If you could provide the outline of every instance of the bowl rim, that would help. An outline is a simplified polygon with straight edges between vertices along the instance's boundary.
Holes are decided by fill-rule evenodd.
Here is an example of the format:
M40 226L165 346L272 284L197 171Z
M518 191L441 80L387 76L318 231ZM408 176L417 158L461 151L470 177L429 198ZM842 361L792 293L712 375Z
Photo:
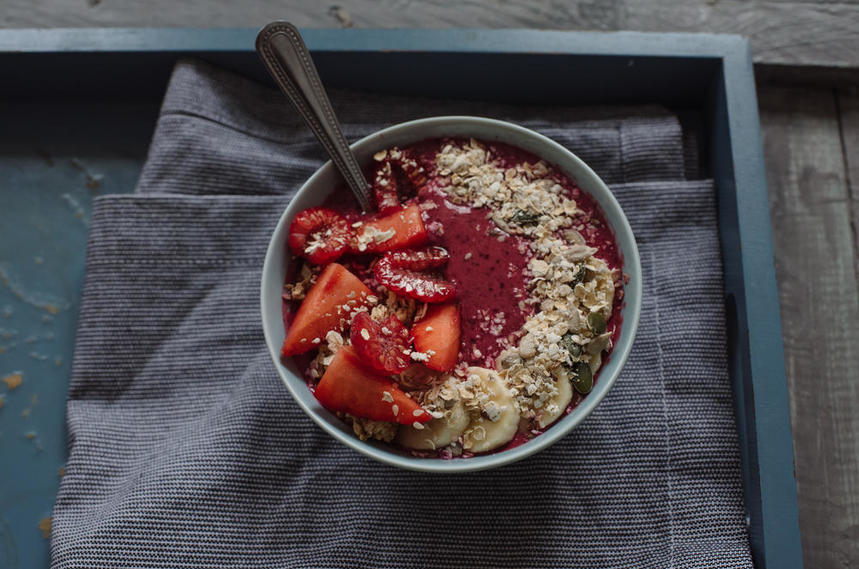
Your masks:
M337 429L303 400L289 376L293 376L303 389L307 389L304 379L293 374L280 360L280 346L275 345L267 320L266 286L267 276L278 267L274 252L279 239L285 239L284 233L291 221L291 206L334 166L330 160L317 169L302 185L287 204L274 229L268 245L261 274L260 293L261 322L268 351L280 377L293 399L314 422L335 439L362 454L386 464L413 471L452 473L471 472L495 468L516 462L547 448L568 434L586 418L608 393L620 374L630 354L638 328L642 301L641 263L635 236L624 212L614 195L600 177L581 159L559 143L530 129L505 121L482 117L453 115L423 118L396 124L374 132L351 144L354 152L376 141L432 126L456 125L504 131L532 139L536 144L552 149L581 173L573 177L563 165L531 149L527 150L561 170L581 187L582 174L589 178L585 192L592 196L606 213L606 202L617 215L615 222L610 224L616 238L622 232L629 236L629 248L622 249L624 273L637 276L624 285L626 306L620 340L624 344L621 351L616 345L611 354L612 362L618 362L610 375L601 374L594 390L571 412L557 421L537 437L511 449L464 459L424 458L404 455L385 448L386 444L372 441L362 441L352 434Z

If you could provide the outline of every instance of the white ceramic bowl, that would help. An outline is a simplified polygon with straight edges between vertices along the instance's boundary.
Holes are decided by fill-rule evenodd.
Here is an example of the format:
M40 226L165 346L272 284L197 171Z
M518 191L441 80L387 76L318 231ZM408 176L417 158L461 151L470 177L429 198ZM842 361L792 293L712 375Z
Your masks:
M542 434L524 444L502 452L454 460L414 457L390 445L375 441L360 441L346 424L319 404L294 365L281 363L280 351L285 335L282 319L282 289L289 259L287 240L289 225L297 213L309 207L320 205L341 180L330 160L309 178L283 213L272 236L263 265L261 288L262 321L266 343L277 370L296 402L321 428L346 445L376 460L405 469L436 472L463 472L493 468L525 458L553 444L582 422L610 390L629 355L638 325L642 292L640 259L633 233L618 203L605 184L582 160L554 141L528 129L503 121L467 116L450 116L421 119L396 125L368 136L351 146L360 164L366 164L377 151L395 146L403 146L430 138L451 137L470 137L488 142L499 141L528 151L554 165L576 182L581 189L596 199L614 233L623 261L623 271L630 277L625 289L621 334L613 349L609 362L601 369L593 390L572 412L561 419Z

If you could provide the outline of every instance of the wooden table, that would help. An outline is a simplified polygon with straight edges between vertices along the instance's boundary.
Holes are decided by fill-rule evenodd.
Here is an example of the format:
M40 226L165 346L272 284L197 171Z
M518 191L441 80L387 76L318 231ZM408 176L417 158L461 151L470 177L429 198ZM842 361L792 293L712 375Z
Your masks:
M791 408L804 560L808 569L859 567L859 310L857 242L859 207L853 194L859 191L859 91L852 85L859 85L859 2L825 2L710 0L542 0L500 5L492 0L457 2L450 0L343 0L339 6L311 0L282 1L272 0L153 0L137 3L102 0L4 0L0 9L0 27L44 27L121 26L256 27L275 19L287 19L306 27L468 27L707 32L738 33L751 37L759 81L759 102L766 158Z

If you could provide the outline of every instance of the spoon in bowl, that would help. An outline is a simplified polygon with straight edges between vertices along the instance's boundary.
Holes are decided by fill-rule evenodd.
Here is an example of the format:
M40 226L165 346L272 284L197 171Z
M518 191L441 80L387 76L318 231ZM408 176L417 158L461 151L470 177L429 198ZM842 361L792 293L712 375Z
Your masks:
M260 31L256 39L256 50L273 79L299 112L324 148L356 197L362 209L367 212L372 211L374 201L369 185L345 138L309 52L297 28L288 22L271 22Z

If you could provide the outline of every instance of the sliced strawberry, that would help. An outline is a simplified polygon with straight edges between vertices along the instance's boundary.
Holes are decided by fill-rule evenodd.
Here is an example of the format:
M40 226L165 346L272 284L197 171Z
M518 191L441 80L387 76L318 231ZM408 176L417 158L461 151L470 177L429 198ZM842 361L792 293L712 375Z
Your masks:
M375 159L380 163L376 170L373 185L377 207L380 213L385 214L399 207L401 202L417 194L421 187L428 181L425 170L409 152L395 148L376 155Z
M438 246L433 246L420 249L414 249L395 251L391 252L386 255L390 257L392 266L399 269L407 269L417 271L422 271L443 266L449 261L450 256L447 250Z
M460 345L460 314L459 307L454 303L430 305L424 317L412 326L411 333L414 340L415 350L422 353L429 354L429 359L424 363L428 368L440 371L449 371L453 369L457 362Z
M388 158L392 163L400 168L417 191L427 182L426 173L424 169L412 155L411 153L395 148L388 152Z
M364 222L358 229L350 245L351 251L357 253L367 252L372 253L383 252L419 246L425 243L429 237L424 225L419 207L413 204L380 218Z
M386 374L399 374L408 368L411 362L407 351L410 347L409 332L395 315L391 314L382 324L373 320L368 313L362 312L355 315L351 324L350 335L353 349L362 361L371 368L378 372Z
M430 303L443 302L452 298L456 295L456 289L454 284L430 273L418 271L423 269L436 268L447 262L449 255L445 250L439 247L433 247L420 250L388 252L374 265L374 274L379 283L396 294Z
M404 390L408 391L425 389L429 387L431 383L440 376L437 372L428 368L424 365L416 362L404 371L393 378Z
M373 187L378 211L384 215L400 208L400 202L396 180L389 160L385 159L377 170L374 178Z
M351 230L347 220L333 210L316 207L301 211L291 223L288 240L289 248L295 255L303 257L315 264L325 264L339 258L347 249L351 236Z
M402 424L422 423L431 420L432 416L411 399L393 382L370 371L363 367L359 358L351 346L343 346L337 352L315 390L316 399L329 411L350 413L355 416L380 421L396 422Z
M345 329L357 309L368 304L372 293L360 280L341 265L332 262L325 268L309 291L299 307L294 319L290 325L282 349L282 355L289 356L305 352L317 347L328 332L332 330L339 331Z

